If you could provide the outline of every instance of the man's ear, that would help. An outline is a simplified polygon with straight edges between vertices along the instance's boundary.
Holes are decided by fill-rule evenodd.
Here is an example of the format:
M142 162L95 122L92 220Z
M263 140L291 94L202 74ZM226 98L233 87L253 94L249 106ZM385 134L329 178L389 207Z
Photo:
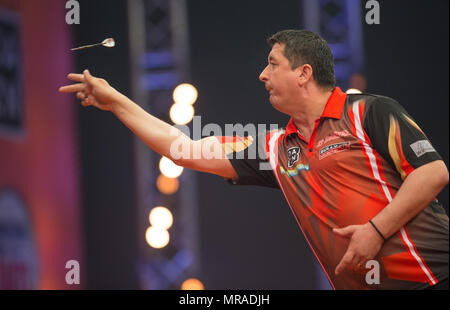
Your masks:
M297 75L299 86L302 86L306 83L311 79L312 79L313 73L312 67L308 64L303 64L305 65L301 65L295 69Z

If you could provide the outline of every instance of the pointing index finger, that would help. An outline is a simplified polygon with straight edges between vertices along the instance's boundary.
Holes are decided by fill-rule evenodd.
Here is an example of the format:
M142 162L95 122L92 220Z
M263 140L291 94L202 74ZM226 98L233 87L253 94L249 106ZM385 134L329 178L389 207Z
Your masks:
M77 84L69 85L60 87L59 90L60 92L65 93L69 93L82 91L85 89L85 85L83 83L79 83Z
M70 73L67 77L71 80L73 81L80 82L84 82L85 79L83 74Z

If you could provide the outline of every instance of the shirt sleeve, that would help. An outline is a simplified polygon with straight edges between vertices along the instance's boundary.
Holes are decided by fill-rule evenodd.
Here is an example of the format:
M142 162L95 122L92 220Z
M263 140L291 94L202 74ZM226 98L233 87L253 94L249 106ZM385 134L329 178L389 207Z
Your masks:
M398 102L390 98L380 96L373 100L366 108L363 125L364 129L368 136L374 149L393 165L400 174L403 180L415 169L433 161L442 159L433 146L425 134L413 119Z
M256 185L280 189L279 186L265 154L265 149L267 132L263 131L256 136L251 136L241 137L237 136L233 137L216 137L222 145L222 148L237 174L238 178L233 180L231 179L225 179L229 184L236 185Z

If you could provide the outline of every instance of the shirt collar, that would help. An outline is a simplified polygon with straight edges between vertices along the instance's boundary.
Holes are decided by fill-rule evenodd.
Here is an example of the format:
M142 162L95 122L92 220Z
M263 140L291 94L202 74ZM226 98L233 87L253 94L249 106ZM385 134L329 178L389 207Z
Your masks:
M323 112L320 118L326 117L331 118L340 119L341 117L347 94L342 92L339 87L335 87L332 93L327 102ZM297 128L294 122L292 117L291 117L286 127L285 132L285 138L284 136L285 141L288 136L293 133L299 133Z

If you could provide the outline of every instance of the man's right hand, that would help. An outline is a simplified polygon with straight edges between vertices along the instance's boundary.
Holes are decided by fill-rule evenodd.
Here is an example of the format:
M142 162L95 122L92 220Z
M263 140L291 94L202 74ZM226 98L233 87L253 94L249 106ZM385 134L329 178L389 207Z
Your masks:
M83 74L79 74L71 73L67 75L70 80L80 83L60 87L59 91L63 93L72 93L76 92L78 100L80 98L82 106L94 106L102 110L108 111L112 111L115 96L120 95L114 88L110 86L106 80L98 78L92 76L88 70L84 70Z
M87 69L81 74L76 74L72 73L68 75L69 79L79 83L61 87L59 91L65 93L77 93L77 98L81 100L83 106L94 106L102 110L110 111L125 125L145 143L150 148L161 155L167 157L178 165L195 170L218 175L232 179L236 179L237 175L233 167L227 158L218 139L212 136L204 138L200 140L193 141L177 128L151 115L131 100L110 86L107 81L92 76ZM175 140L184 145L189 145L189 154L188 158L174 159L171 153L172 144ZM207 157L202 153L200 158L196 158L193 154L194 151L199 149L216 150L221 150L222 154L216 158L211 158Z

